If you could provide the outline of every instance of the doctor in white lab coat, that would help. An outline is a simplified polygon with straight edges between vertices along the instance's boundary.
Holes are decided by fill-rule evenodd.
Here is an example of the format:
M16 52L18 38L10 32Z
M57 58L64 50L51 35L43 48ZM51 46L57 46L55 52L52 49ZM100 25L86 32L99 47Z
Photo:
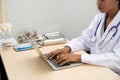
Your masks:
M93 20L88 28L83 31L81 36L77 38L73 39L68 43L66 45L64 48L55 50L50 52L46 57L51 59L56 55L58 55L57 57L56 62L57 63L61 65L63 65L69 62L76 62L80 61L86 63L96 65L108 67L114 71L115 72L119 74L120 74L120 0L97 0L98 10L99 8L100 13L97 14ZM70 52L74 52L79 50L90 51L90 53L88 54L69 54ZM58 54L60 54L59 56Z

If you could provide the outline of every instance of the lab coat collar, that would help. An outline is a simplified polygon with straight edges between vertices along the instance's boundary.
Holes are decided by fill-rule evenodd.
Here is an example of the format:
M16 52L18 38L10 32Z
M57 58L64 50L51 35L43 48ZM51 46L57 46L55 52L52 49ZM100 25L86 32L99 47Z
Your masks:
M97 38L101 39L103 36L101 33L102 30L104 26L103 26L105 21L106 15L107 14L103 13L102 13L101 17L102 15L100 22L101 20L101 22L98 29L97 34Z
M115 17L113 19L108 26L105 32L102 37L102 40L104 40L104 39L108 33L108 32L112 27L117 25L120 21L120 10L119 10ZM104 14L104 17L102 23L103 24L105 20L106 16L106 14ZM102 24L101 26L103 26ZM102 29L102 28L101 27L101 29Z
M107 28L107 30L108 32L110 28L117 25L120 21L120 10L119 10L115 17L113 19L110 23Z
M119 10L115 17L113 19L110 23L107 28L100 41L100 44L103 40L104 42L104 40L107 36L109 33L108 34L109 31L112 27L117 25L120 21L120 10ZM100 27L101 25L100 30L100 32L102 28L103 30L103 26L106 16L106 14L103 14L103 17ZM106 44L105 42L103 45Z

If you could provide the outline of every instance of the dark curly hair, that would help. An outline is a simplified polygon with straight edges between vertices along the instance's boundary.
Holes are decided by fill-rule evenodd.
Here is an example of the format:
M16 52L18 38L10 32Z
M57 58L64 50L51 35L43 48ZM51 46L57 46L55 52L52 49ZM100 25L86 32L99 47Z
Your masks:
M118 2L119 9L120 7L120 0L118 0L119 4Z

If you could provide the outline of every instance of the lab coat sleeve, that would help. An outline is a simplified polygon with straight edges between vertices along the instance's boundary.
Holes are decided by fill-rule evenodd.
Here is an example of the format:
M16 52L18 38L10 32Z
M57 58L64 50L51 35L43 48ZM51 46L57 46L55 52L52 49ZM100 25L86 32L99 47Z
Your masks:
M99 15L100 14L97 14L91 23L88 28L83 31L80 37L72 39L67 45L67 46L71 47L71 52L74 52L80 50L89 51L90 50L90 46L91 36L94 31L95 28L96 30L96 24L97 24L99 17L98 19Z
M89 40L90 42L90 37L91 31L88 29L87 29L83 31L81 36L73 39L66 45L69 46L71 48L71 52L74 52L80 50L85 50L86 51L90 49L89 47L90 47L89 43L90 44Z
M118 73L119 72L120 74L120 36L119 39L118 44L114 47L112 52L107 53L95 54L82 54L81 57L81 61L85 63L96 65L108 67L112 69L114 71Z

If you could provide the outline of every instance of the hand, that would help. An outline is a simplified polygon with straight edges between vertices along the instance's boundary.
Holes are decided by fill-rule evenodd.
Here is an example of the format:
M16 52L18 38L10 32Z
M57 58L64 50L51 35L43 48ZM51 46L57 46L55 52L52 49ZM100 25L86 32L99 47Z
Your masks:
M81 61L81 55L79 54L59 54L61 55L57 56L56 63L62 65L63 65L70 62L77 62Z
M66 54L72 49L69 47L65 47L61 49L57 49L49 53L47 56L48 59L52 59L53 57L58 55L59 54Z

